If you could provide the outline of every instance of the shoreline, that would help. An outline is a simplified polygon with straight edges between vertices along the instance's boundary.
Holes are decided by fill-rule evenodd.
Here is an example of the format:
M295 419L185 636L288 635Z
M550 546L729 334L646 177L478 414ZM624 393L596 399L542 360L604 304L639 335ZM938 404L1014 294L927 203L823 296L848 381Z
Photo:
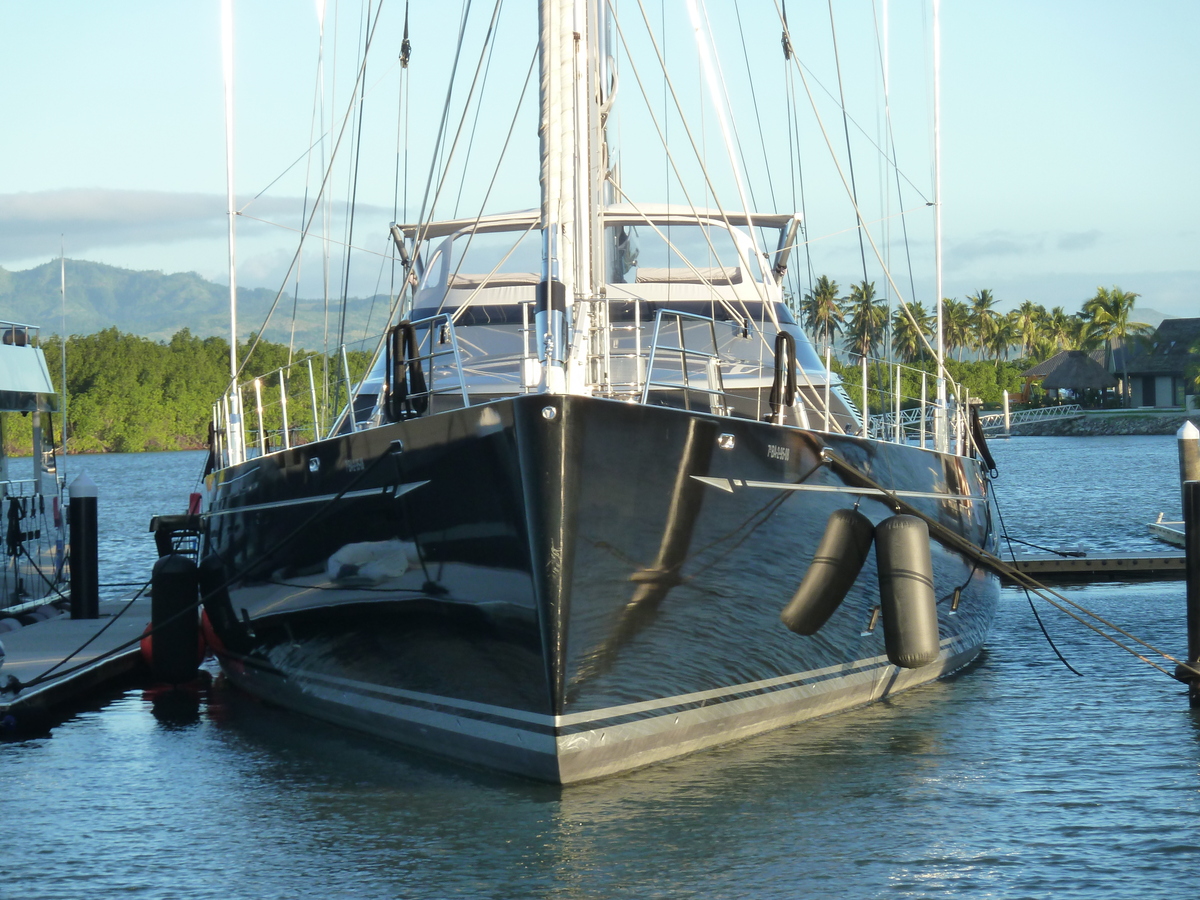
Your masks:
M1175 409L1162 411L1142 410L1085 411L1082 417L1056 421L1034 422L1012 427L1011 437L1035 436L1094 437L1125 435L1174 435L1188 419L1200 428L1200 411L1186 411Z

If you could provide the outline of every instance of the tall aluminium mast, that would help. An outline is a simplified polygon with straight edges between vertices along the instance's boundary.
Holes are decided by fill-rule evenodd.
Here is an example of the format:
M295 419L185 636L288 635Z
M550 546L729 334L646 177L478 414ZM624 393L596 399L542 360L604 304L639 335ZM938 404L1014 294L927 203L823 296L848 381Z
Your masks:
M237 351L237 326L236 247L236 205L234 189L234 66L233 43L233 0L221 0L221 21L226 139L228 237L230 300L230 371L231 375L230 402L228 411L229 461L234 464L243 461L243 449L241 445L241 397L237 385L238 368Z
M947 452L949 448L945 367L942 266L942 221L940 151L941 138L940 129L940 68L941 64L940 19L940 0L932 0L934 111L934 209L936 320L937 392L934 423L934 448L940 452Z
M541 158L542 278L538 287L535 319L538 354L543 366L542 386L550 393L562 393L566 386L564 363L567 353L569 298L573 293L571 254L574 235L574 164L575 134L573 77L574 55L574 0L541 0L539 7L540 142Z

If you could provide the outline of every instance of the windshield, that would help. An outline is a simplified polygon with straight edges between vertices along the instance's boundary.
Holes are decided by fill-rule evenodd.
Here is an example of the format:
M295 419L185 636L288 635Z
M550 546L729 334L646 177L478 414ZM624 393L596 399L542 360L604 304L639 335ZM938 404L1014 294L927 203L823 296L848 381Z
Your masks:
M430 261L418 295L418 307L440 307L447 290L472 290L482 287L534 286L540 281L541 263L541 232L536 230L521 231L459 233L446 238L437 249ZM452 301L455 306L464 299L465 295Z
M743 271L750 254L744 248L741 255L732 231L720 225L662 223L653 225L645 223L634 225L614 225L606 228L607 268L609 284L653 283L710 284L717 286L737 284L752 277Z

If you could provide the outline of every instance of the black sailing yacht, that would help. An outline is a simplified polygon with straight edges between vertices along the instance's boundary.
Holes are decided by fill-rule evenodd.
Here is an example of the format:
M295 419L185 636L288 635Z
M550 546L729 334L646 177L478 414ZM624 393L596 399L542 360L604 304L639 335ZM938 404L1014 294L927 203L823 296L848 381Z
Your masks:
M987 473L975 457L963 405L922 401L911 424L872 425L817 354L785 303L784 274L803 233L799 214L735 212L721 206L639 204L621 191L606 128L615 89L613 28L598 1L541 0L541 207L533 211L391 226L406 285L373 364L332 426L305 443L288 424L291 373L234 386L215 407L213 457L203 514L202 586L221 665L235 684L274 703L443 756L561 784L608 775L872 701L956 671L979 654L999 596L996 578L929 534L921 516L981 547L993 544ZM898 557L881 535L914 525L919 539Z

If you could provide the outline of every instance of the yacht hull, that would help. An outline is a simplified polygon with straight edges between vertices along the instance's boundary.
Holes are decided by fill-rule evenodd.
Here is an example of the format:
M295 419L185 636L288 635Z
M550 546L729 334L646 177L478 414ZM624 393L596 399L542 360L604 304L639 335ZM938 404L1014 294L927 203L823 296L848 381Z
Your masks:
M862 704L943 676L973 660L985 641L998 597L998 580L935 541L932 552L941 652L934 664L902 670L888 662L875 611L879 601L874 551L834 616L811 638L791 633L778 618L803 578L832 510L856 505L875 523L894 513L881 498L845 482L821 458L835 453L947 527L985 547L994 542L986 482L975 461L915 448L696 412L572 396L529 395L361 431L251 460L209 476L205 550L222 559L234 608L251 624L252 634L229 635L218 656L232 681L266 700L439 755L560 784L597 778Z

